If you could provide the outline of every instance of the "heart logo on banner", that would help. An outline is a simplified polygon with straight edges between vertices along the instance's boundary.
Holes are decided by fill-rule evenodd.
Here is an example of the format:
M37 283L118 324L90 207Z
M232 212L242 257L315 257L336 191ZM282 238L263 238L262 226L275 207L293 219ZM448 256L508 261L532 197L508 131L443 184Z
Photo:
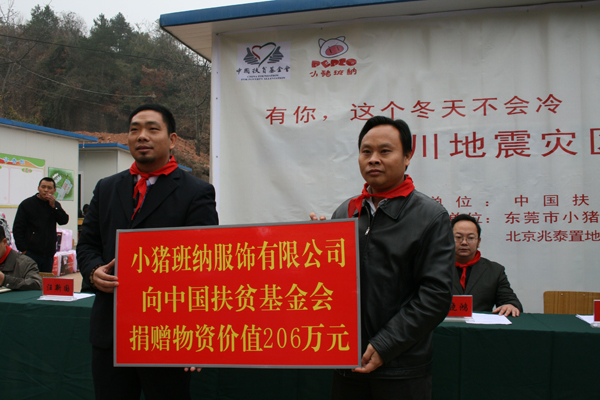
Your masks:
M260 61L259 66L267 60L272 55L276 48L276 44L271 42L260 45L262 46L257 45L252 47L252 54Z

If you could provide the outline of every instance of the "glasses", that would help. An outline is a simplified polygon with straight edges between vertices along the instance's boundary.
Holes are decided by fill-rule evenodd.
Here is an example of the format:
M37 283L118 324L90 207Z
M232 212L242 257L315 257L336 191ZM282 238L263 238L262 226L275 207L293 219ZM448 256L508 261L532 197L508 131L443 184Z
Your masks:
M469 238L457 236L454 237L456 243L460 243L459 244L465 241L469 244L471 244L476 243L478 239L476 238Z

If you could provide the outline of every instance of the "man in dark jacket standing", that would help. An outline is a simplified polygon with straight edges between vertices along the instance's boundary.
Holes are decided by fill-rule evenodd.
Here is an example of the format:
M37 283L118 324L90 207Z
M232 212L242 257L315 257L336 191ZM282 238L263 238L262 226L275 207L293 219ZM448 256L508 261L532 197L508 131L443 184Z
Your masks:
M415 190L412 180L405 172L412 155L412 139L409 127L403 120L393 120L386 117L372 117L364 126L359 136L359 167L366 182L361 195L346 201L335 211L332 218L359 218L359 226L362 346L362 366L353 370L337 370L334 374L331 399L420 399L432 399L432 344L433 330L447 315L451 301L451 287L454 259L454 243L448 213L441 205L429 197Z
M13 226L13 233L16 245L19 251L28 256L36 262L40 272L52 272L53 261L56 250L57 235L56 224L63 225L68 223L69 217L53 196L56 190L54 180L49 177L45 177L40 180L37 194L22 201L18 207Z
M147 400L190 400L190 374L181 368L153 367L114 367L113 360L114 289L119 285L118 277L114 275L117 229L147 229L218 224L214 190L213 186L181 170L170 152L175 146L177 139L175 120L169 109L156 104L145 104L133 111L129 119L128 147L135 161L130 169L100 180L97 184L83 223L77 250L77 259L85 287L91 287L96 294L90 317L90 341L92 345L92 372L97 400L128 399L139 399L142 391ZM123 286L118 290L129 290Z

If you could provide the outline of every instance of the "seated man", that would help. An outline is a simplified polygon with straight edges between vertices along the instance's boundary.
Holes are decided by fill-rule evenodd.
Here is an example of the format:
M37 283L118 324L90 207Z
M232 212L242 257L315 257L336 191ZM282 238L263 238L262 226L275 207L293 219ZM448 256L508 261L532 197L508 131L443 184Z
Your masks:
M32 259L13 250L9 246L4 229L0 229L0 285L13 290L42 290L42 279L38 271L37 264Z
M452 295L473 295L473 312L490 311L495 306L494 313L507 316L518 316L523 311L523 307L512 289L506 275L504 266L481 257L478 248L481 241L481 229L476 219L466 214L460 214L452 220L452 224L456 247L456 273L453 278Z

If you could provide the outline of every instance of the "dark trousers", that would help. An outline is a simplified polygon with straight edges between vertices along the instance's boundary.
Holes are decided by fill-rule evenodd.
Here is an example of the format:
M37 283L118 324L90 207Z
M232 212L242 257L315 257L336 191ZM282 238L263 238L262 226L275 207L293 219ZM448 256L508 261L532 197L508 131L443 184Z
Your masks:
M416 378L404 379L375 378L366 374L346 373L346 377L336 370L333 375L332 392L331 400L432 400L432 377L431 373L425 376Z
M36 262L39 272L47 272L51 273L52 271L53 266L54 256L47 257L41 256L38 255L29 251L28 251L24 254L29 257Z
M142 390L146 400L191 400L190 388L191 372L186 372L180 367L113 367L113 349L103 349L92 346L92 371L96 400L139 400Z

